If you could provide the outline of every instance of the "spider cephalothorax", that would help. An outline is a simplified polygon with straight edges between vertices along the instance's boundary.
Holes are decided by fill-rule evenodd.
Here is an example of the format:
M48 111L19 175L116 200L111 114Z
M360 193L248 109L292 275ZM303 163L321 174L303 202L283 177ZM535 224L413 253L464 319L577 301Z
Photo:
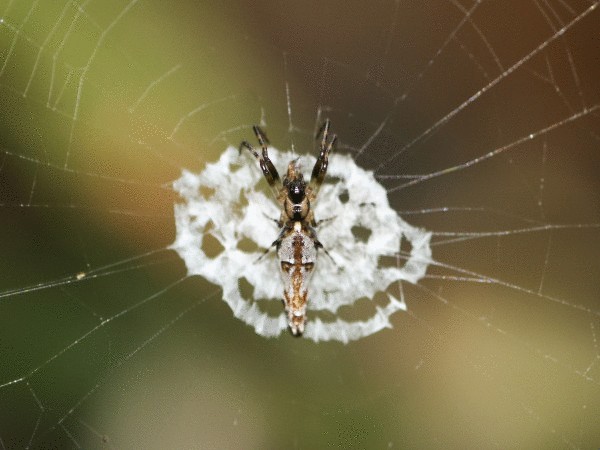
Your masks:
M329 138L329 129L330 123L327 119L317 134L317 138L322 137L319 156L313 169L310 181L307 186L296 159L288 164L287 172L282 183L276 169L269 158L267 147L268 140L258 125L252 128L263 150L261 155L246 141L241 142L240 149L246 148L259 160L260 166L281 208L281 213L278 224L281 228L280 234L273 244L276 248L280 263L281 274L284 285L283 301L288 317L288 324L293 335L298 336L303 333L306 320L306 312L308 297L308 285L316 263L317 251L323 245L318 241L315 229L316 224L312 207L327 170L329 154L337 138L334 134Z
M287 174L283 182L283 186L286 192L286 196L284 199L283 211L282 211L289 220L298 221L305 220L310 211L310 202L306 195L307 187L302 174L298 172L297 161L295 160L289 163Z

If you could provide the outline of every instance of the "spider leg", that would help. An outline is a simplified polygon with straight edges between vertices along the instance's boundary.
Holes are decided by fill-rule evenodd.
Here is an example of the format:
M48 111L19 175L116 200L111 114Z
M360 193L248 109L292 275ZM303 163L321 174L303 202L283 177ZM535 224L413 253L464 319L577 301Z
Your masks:
M259 154L250 143L246 141L242 141L239 148L240 153L244 147L245 148L250 151L259 162L262 171L264 176L271 187L276 197L279 195L279 192L282 187L280 177L275 167L269 157L267 148L268 140L262 131L258 126L253 126L253 130L261 146L262 151L262 155Z
M278 189L282 187L281 181L278 173L276 169L270 159L268 153L268 145L269 141L264 133L256 124L253 128L254 133L261 146L262 152L261 168L263 169L263 174L265 171L264 166L271 175L272 182L268 180L270 185L273 186L276 184Z
M336 217L332 217L334 216L330 217L316 221L315 219L314 224L310 224L314 227L318 227L325 223L329 222L335 219L336 219Z
M321 137L322 137L321 148L325 147L328 135L328 133L330 125L330 120L326 119L321 126L315 136L316 141L317 140Z
M287 230L288 229L284 227L281 231L277 239L266 249L264 251L255 261L255 263L258 262L268 254L273 247L277 248L278 249L280 245L284 235Z
M284 225L283 224L281 220L282 219L275 219L269 216L265 213L263 212L264 217L276 223L279 228L280 228Z
M311 179L309 185L313 192L315 198L327 172L329 154L336 142L337 137L334 133L329 140L329 131L330 123L329 119L326 119L316 136L316 140L322 137L319 156L312 171Z
M320 241L318 239L316 230L311 226L309 226L308 229L308 233L314 244L317 249L319 249L323 250L337 268L341 267L340 266L330 254ZM328 220L330 219L326 219L324 220Z
M336 266L339 270L340 266L337 262L325 248L319 242L320 246L319 248L322 249L335 266Z
M263 251L263 253L253 262L256 263L257 263L265 257L270 251L273 246L272 244L270 247Z

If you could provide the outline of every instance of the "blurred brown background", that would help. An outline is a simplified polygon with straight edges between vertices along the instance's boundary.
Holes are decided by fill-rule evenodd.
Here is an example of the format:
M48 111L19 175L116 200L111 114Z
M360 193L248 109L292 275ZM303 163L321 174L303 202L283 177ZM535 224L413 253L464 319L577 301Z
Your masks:
M329 448L528 448L597 447L600 440L599 341L599 136L600 75L598 30L600 15L585 2L326 2L226 2L90 1L84 2L0 1L0 254L0 448ZM360 165L373 170L390 190L390 203L411 223L439 233L482 233L507 230L503 235L471 239L435 234L433 256L437 262L419 286L402 285L409 313L393 316L394 328L351 344L313 342L288 336L266 341L233 317L217 288L198 278L186 278L182 262L168 249L175 235L171 206L177 199L167 185L185 168L199 171L229 146L251 136L251 125L262 122L274 146L312 152L315 125L329 116L340 139L339 151L355 154ZM409 177L453 167L453 172L400 190ZM463 163L504 147L494 156L469 168Z

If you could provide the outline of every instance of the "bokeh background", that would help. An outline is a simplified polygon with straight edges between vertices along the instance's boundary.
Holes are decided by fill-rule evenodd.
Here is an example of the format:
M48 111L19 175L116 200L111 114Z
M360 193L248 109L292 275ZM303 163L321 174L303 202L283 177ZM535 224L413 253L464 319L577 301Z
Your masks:
M600 116L600 10L593 1L274 2L212 2L0 0L0 448L597 448L600 443L600 264ZM175 239L172 183L184 169L199 171L226 148L252 136L251 125L263 124L273 145L303 153L314 151L313 130L328 116L341 140L337 151L355 155L359 165L374 171L389 190L390 203L409 223L434 231L433 265L421 284L389 287L395 296L402 293L410 311L393 316L393 328L351 344L315 343L287 335L268 341L234 318L214 285L187 275L184 265L168 247ZM422 176L445 169L449 173L426 180ZM465 162L496 152L470 168Z

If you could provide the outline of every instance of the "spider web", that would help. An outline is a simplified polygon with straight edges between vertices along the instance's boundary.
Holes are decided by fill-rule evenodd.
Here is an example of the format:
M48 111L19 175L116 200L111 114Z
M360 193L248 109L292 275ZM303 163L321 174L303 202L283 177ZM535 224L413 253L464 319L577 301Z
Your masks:
M365 7L362 2L214 4L125 1L11 1L0 1L0 216L1 244L0 316L0 448L118 448L147 447L280 448L335 445L347 447L597 447L600 440L600 267L596 261L600 244L600 86L598 1L567 0L428 2L412 5L391 1ZM327 116L339 138L338 153L349 155L386 188L391 207L406 221L431 232L432 260L422 281L396 283L394 293L408 308L391 317L392 328L347 345L281 337L267 340L233 317L218 286L188 272L171 245L175 239L173 208L179 198L171 185L185 169L197 173L243 139L252 138L251 125L262 125L274 146L302 155L315 153L314 133ZM363 299L347 316L370 311L377 299ZM401 246L390 265L411 250ZM207 239L206 252L220 251Z

